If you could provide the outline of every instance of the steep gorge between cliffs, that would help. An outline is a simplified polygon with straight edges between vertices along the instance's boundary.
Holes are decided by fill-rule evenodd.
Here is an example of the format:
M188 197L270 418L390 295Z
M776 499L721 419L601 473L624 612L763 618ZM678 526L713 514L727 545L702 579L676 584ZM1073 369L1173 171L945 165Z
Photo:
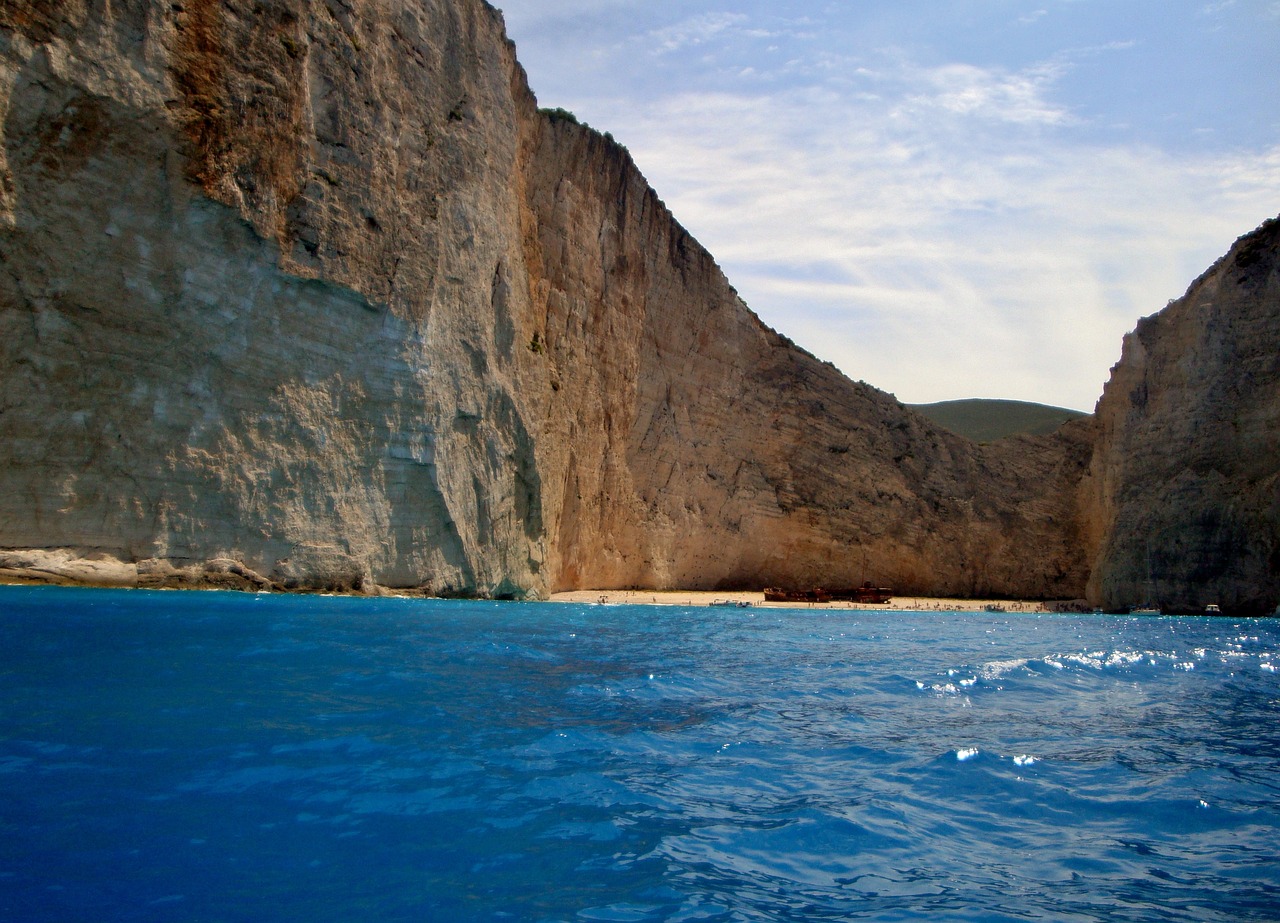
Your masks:
M1115 449L1085 420L1048 435L979 446L937 428L884 393L849 379L764 326L739 298L709 254L677 224L623 148L593 131L539 111L497 12L478 0L418 0L392 5L366 0L193 0L171 5L14 0L1 10L0 331L5 395L0 410L0 569L18 575L135 584L357 589L390 588L495 596L541 596L558 589L888 583L907 593L1073 598L1133 549L1109 530Z

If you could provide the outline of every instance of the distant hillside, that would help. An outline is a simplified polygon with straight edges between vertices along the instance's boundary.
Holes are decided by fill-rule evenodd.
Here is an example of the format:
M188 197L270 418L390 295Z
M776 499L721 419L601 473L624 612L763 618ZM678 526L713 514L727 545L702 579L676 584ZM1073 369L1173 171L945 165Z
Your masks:
M943 428L982 444L1013 435L1044 435L1052 432L1066 422L1088 415L1079 411L1019 401L984 399L967 399L909 406Z

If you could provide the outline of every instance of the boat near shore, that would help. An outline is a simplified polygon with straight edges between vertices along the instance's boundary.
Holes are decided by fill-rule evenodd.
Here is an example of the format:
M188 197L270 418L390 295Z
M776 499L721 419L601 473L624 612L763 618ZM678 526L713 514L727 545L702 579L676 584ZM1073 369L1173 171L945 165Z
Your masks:
M770 602L811 603L848 602L883 605L889 603L893 597L892 588L875 586L869 582L865 582L859 587L834 590L827 590L823 588L803 589L766 588L763 592L765 601Z
M874 604L881 605L889 603L893 597L893 589L886 587L877 587L868 581L856 588L831 591L832 600L843 601L849 601L862 604Z
M832 594L824 589L820 588L805 590L796 590L770 587L763 590L764 599L769 602L814 603L825 603L832 601Z

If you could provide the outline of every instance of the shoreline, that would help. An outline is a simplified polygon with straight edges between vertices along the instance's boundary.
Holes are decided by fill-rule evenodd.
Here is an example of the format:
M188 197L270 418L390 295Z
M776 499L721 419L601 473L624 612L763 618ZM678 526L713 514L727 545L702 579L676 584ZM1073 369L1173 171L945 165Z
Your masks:
M751 608L810 609L923 612L934 611L979 612L990 606L998 606L1004 611L1022 613L1047 613L1057 611L1042 601L1022 600L940 598L914 596L892 597L888 603L869 604L846 601L833 601L824 603L764 601L763 591L619 590L577 590L552 593L550 602L563 603L621 605L658 605L704 607L718 602L745 603Z
M388 587L364 581L336 581L328 585L285 585L256 573L233 560L221 559L179 568L162 561L126 563L106 555L84 558L65 552L19 552L0 550L0 586L51 586L137 590L263 592L284 595L317 595L379 598L486 600L503 599L484 595L436 594L429 587L411 588ZM596 589L555 592L546 597L505 597L511 602L704 607L716 605L757 609L858 610L872 611L1041 614L1088 614L1102 612L1082 599L1049 600L907 596L893 596L888 603L824 602L767 602L762 591ZM1220 616L1244 618L1280 618L1280 606L1274 612L1256 613L1158 611L1159 615ZM1107 614L1144 614L1145 610L1108 610Z
M177 568L163 559L128 563L106 554L85 554L72 549L28 549L24 550L0 550L0 585L56 585L123 589L226 590L289 593L311 593L377 597L382 596L435 598L427 589L399 589L364 583L346 585L336 582L327 586L286 586L253 571L234 560L222 558ZM551 593L545 601L556 603L706 607L716 603L742 604L751 608L979 612L990 606L1015 613L1043 613L1061 611L1087 611L1082 600L1045 602L1036 600L966 599L945 597L895 596L887 603L877 604L836 601L822 603L765 601L763 591L651 590L588 589Z

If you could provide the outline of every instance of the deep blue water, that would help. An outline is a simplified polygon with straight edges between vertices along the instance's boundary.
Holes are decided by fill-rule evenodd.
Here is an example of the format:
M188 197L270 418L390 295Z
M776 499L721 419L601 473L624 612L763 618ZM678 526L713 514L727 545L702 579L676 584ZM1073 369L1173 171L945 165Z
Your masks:
M413 921L1280 920L1280 622L1224 619L601 606L0 588L0 919L18 921Z

